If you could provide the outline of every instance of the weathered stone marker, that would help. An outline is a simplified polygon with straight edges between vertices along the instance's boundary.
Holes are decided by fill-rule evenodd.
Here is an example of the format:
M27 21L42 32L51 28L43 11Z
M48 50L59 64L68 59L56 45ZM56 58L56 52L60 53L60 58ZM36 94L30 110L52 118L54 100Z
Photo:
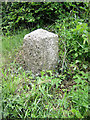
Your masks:
M56 64L57 66L58 54L58 35L55 34L42 29L38 29L30 33L25 35L24 40L23 46L24 54L24 58L25 62L28 67L28 69L32 71L33 74L38 74L41 72L39 71L46 70L44 71L48 70L52 70L55 69Z

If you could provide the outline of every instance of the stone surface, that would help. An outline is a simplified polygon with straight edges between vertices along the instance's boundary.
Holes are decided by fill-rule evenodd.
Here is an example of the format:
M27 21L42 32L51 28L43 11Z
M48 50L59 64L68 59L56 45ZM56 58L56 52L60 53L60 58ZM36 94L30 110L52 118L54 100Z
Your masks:
M28 67L28 70L31 70L33 74L38 74L41 72L39 71L46 70L51 70L55 69L56 63L57 65L58 55L58 35L55 34L42 29L38 29L30 33L25 35L24 40L23 46L24 54L24 58L25 62Z

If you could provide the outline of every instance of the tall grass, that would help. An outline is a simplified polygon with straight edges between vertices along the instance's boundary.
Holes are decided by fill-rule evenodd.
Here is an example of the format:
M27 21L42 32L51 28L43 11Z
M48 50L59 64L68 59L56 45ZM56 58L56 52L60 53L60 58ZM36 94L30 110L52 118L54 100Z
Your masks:
M26 34L30 32L30 31L26 29L21 31L18 30L16 35L16 33L13 33L13 35L7 36L2 36L2 54L3 56L1 57L5 58L2 60L9 62L10 59L13 60L12 58L15 57L15 52L16 54L19 49L20 49L20 45L21 47L23 43L23 39L25 35Z
M24 31L19 31L18 34L15 34L11 36L3 36L2 39L2 48L3 56L5 60L5 63L9 63L2 67L1 71L2 89L2 108L3 119L15 119L22 118L20 119L31 118L59 118L88 118L89 114L88 105L89 104L88 99L88 72L80 71L77 63L73 64L71 64L71 68L69 74L68 73L69 79L67 77L67 73L62 74L55 72L49 71L43 72L42 70L41 75L41 76L36 77L30 72L32 71L25 71L22 66L18 64L14 61L16 53L17 53L22 45L24 35L30 32L29 30L22 30Z

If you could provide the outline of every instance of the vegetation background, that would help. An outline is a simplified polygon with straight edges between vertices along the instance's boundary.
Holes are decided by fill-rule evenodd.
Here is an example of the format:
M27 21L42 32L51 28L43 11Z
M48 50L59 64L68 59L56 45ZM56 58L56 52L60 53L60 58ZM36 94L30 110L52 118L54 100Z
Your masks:
M88 77L90 60L89 41L88 42L89 34L89 3L85 2L6 2L8 3L2 2L2 53L3 63L1 67L2 92L2 119L16 119L20 118L24 119L29 118L83 118L89 118L90 113L89 109L89 105L88 88L89 81ZM23 43L23 39L24 35L38 28L42 28L54 33L58 34L59 38L59 59L57 69L55 72L48 70L46 72L42 71L40 76L36 77L29 71L25 70L24 66L24 62L22 59L18 59L18 56L22 56L22 52L21 47Z

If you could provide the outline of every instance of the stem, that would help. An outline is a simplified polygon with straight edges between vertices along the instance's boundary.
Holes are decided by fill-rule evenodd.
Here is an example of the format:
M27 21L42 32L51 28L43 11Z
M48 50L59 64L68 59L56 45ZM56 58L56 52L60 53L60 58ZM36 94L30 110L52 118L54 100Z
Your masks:
M64 45L65 50L64 55L62 66L62 67L61 73L63 73L65 60L66 58L66 52L67 54L66 46L65 42L62 41Z

